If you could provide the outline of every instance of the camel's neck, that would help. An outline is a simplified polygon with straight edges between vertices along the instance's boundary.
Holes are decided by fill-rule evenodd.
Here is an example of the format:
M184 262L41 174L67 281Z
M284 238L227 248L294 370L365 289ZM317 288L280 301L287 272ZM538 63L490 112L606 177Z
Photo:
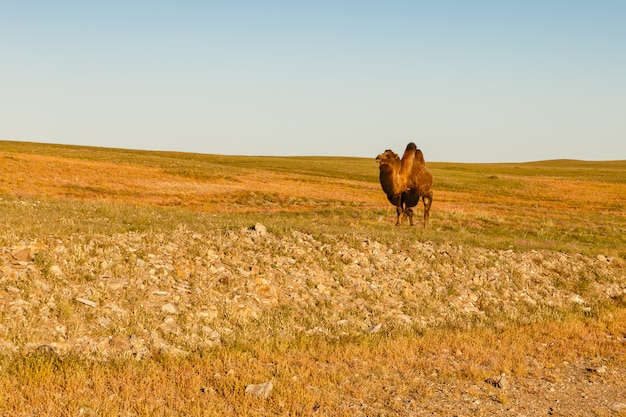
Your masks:
M380 181L383 191L388 195L398 195L404 191L399 183L398 172L398 168L387 164L380 164Z

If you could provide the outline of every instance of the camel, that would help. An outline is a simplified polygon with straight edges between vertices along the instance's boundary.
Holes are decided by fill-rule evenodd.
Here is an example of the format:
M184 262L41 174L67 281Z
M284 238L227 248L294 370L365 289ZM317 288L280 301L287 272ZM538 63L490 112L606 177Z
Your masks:
M426 167L423 154L412 141L407 146L402 158L389 149L377 156L376 160L379 164L381 186L391 204L395 206L397 215L396 225L400 226L404 217L408 217L411 226L413 226L413 208L417 206L421 197L424 204L424 228L428 227L429 213L433 197L433 177Z

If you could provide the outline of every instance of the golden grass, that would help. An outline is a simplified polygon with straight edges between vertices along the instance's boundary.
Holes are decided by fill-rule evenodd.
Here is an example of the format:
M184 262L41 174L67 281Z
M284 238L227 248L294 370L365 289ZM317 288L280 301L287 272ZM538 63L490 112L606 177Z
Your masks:
M142 206L177 207L203 213L247 213L259 216L290 212L310 218L324 211L324 216L314 220L329 221L335 227L342 227L342 221L371 227L381 222L393 223L393 210L380 189L376 164L373 159L353 158L315 158L227 157L212 155L184 154L0 142L0 195L22 198L37 198L105 202ZM433 163L429 165L435 176L435 192L432 233L423 236L436 241L462 239L481 246L505 248L531 248L626 256L626 208L626 162L547 161L527 164L455 164Z
M183 223L195 228L239 228L260 221L276 234L295 229L356 240L377 239L400 249L417 240L520 250L545 249L616 257L616 263L626 258L626 162L586 163L575 161L552 161L528 164L428 164L435 176L435 196L429 230L393 228L394 212L380 188L374 159L225 157L0 142L0 199L24 202L23 206L6 204L0 216L0 245L27 239L45 242L61 235L107 234L149 228L167 234ZM259 338L259 330L225 340L223 346L181 359L159 357L140 362L130 360L91 362L44 353L0 357L0 415L313 415L406 415L430 408L430 401L440 396L441 387L452 385L483 399L491 395L482 384L485 379L502 372L524 381L561 379L565 363L606 363L618 371L626 370L626 306L623 299L590 313L563 313L551 320L519 326L490 323L475 327L392 331L346 339L296 337L291 340ZM246 384L272 381L275 389L267 401L245 395ZM72 315L71 307L59 302L57 314ZM503 406L512 399L500 391L495 398ZM624 384L611 373L606 382Z
M144 205L181 206L214 212L226 210L243 211L257 210L256 205L274 201L274 207L270 204L268 208L279 208L283 210L312 209L321 202L338 201L343 204L380 204L377 184L365 184L354 181L338 179L315 181L304 175L284 174L268 171L242 171L226 177L217 177L206 180L171 174L166 170L143 166L25 154L0 154L3 161L0 192L18 197L40 197L85 200L111 201Z
M400 415L426 406L437 394L438 387L453 383L480 397L484 395L483 381L502 372L521 381L544 379L557 382L561 377L563 362L599 363L598 358L610 358L611 367L626 367L626 356L621 339L626 331L626 310L621 310L614 315L582 322L544 323L500 330L486 329L455 331L447 329L433 330L421 335L376 335L345 344L313 339L284 348L251 341L246 345L220 349L184 359L162 358L145 362L127 361L104 364L64 359L44 354L0 361L3 370L0 387L3 393L0 410L20 410L15 415L213 415L310 415L317 411L323 415L349 416L374 410ZM245 394L246 384L272 381L275 388L268 400L258 399ZM500 392L502 402L506 400L506 393Z

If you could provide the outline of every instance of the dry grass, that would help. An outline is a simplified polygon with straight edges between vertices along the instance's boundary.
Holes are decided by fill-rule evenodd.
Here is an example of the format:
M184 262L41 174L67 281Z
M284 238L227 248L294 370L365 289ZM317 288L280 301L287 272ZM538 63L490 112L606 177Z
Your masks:
M285 346L249 341L183 359L159 358L146 362L126 361L105 364L65 359L43 354L1 361L3 373L0 384L3 393L1 410L15 410L14 415L196 415L313 415L316 411L323 415L347 416L376 413L403 415L429 408L429 403L438 397L438 386L456 385L482 399L489 391L482 382L502 372L519 381L534 379L558 382L562 377L563 361L575 363L583 359L590 364L602 364L601 358L610 358L611 367L626 367L626 355L622 343L617 341L625 332L626 313L621 311L618 317L597 319L586 322L547 323L497 331L484 329L468 331L434 330L421 335L377 335L347 343L333 343L318 339L302 340L298 343ZM275 387L271 397L265 400L245 395L246 384L272 381ZM497 392L500 402L506 402L506 392Z
M394 214L379 186L375 160L352 158L285 158L229 157L0 142L0 246L9 247L23 241L43 243L52 247L57 240L73 237L76 242L135 231L151 236L173 234L181 224L199 233L234 230L260 222L278 236L300 230L322 239L330 235L356 248L365 240L377 240L397 252L408 251L414 241L525 251L538 249L614 257L617 264L626 258L626 162L598 162L556 161L540 163L475 165L435 163L428 165L435 176L435 197L429 230L392 227ZM623 390L625 380L617 375L626 368L626 301L624 297L593 304L593 310L566 309L538 314L539 319L525 324L521 320L500 322L488 316L487 321L428 328L389 328L374 334L351 334L345 337L308 337L302 332L286 338L272 337L291 321L306 321L284 309L244 325L230 336L224 334L222 345L179 359L163 355L139 362L129 359L94 361L44 352L0 356L0 415L319 415L406 415L445 410L440 402L464 402L464 395L482 399L494 398L492 410L504 412L514 400L511 394L491 390L483 381L502 372L518 380L529 394L535 391L532 381L562 382L570 365L585 366L606 365L619 373L606 375L605 382ZM584 291L603 277L581 274L581 280L564 278L558 285L569 291ZM275 389L267 400L245 395L246 384L272 381ZM59 300L55 312L69 320L76 306ZM44 274L51 260L43 257L35 260ZM512 275L521 288L533 284L524 277ZM443 299L455 294L451 286ZM441 393L445 386L457 388ZM332 272L333 264L323 266Z
M277 220L278 224L298 218L311 223L321 221L324 227L340 228L347 224L370 228L393 222L393 211L380 190L375 161L355 158L292 158L230 157L116 150L0 142L1 173L0 194L25 199L57 199L185 209L203 213L239 213ZM552 249L560 251L625 255L626 239L626 162L585 163L576 161L555 161L529 164L429 164L436 180L432 233L423 234L425 239L440 241L460 240L487 247L526 249ZM294 213L291 217L281 214Z
M371 199L378 194L374 186L365 187L350 180L329 180L321 187L322 181L316 182L305 176L269 172L245 171L208 179L198 179L169 173L168 170L141 166L79 160L37 155L20 155L3 157L2 193L27 198L45 196L49 198L109 201L125 203L167 206L181 206L209 211L235 210L242 211L254 210L257 205L289 210L295 207L310 209L320 202L328 200L340 200L344 204L363 202L363 187Z

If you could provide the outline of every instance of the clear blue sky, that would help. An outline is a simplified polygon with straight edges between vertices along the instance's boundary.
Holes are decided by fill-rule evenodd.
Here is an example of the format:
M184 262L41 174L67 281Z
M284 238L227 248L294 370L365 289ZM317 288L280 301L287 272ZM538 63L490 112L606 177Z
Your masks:
M0 139L116 147L246 155L338 155L372 157L390 147L400 153L408 141L415 141L430 161L497 162L566 158L600 160L626 159L626 1L551 0L435 1L324 1L0 1Z

